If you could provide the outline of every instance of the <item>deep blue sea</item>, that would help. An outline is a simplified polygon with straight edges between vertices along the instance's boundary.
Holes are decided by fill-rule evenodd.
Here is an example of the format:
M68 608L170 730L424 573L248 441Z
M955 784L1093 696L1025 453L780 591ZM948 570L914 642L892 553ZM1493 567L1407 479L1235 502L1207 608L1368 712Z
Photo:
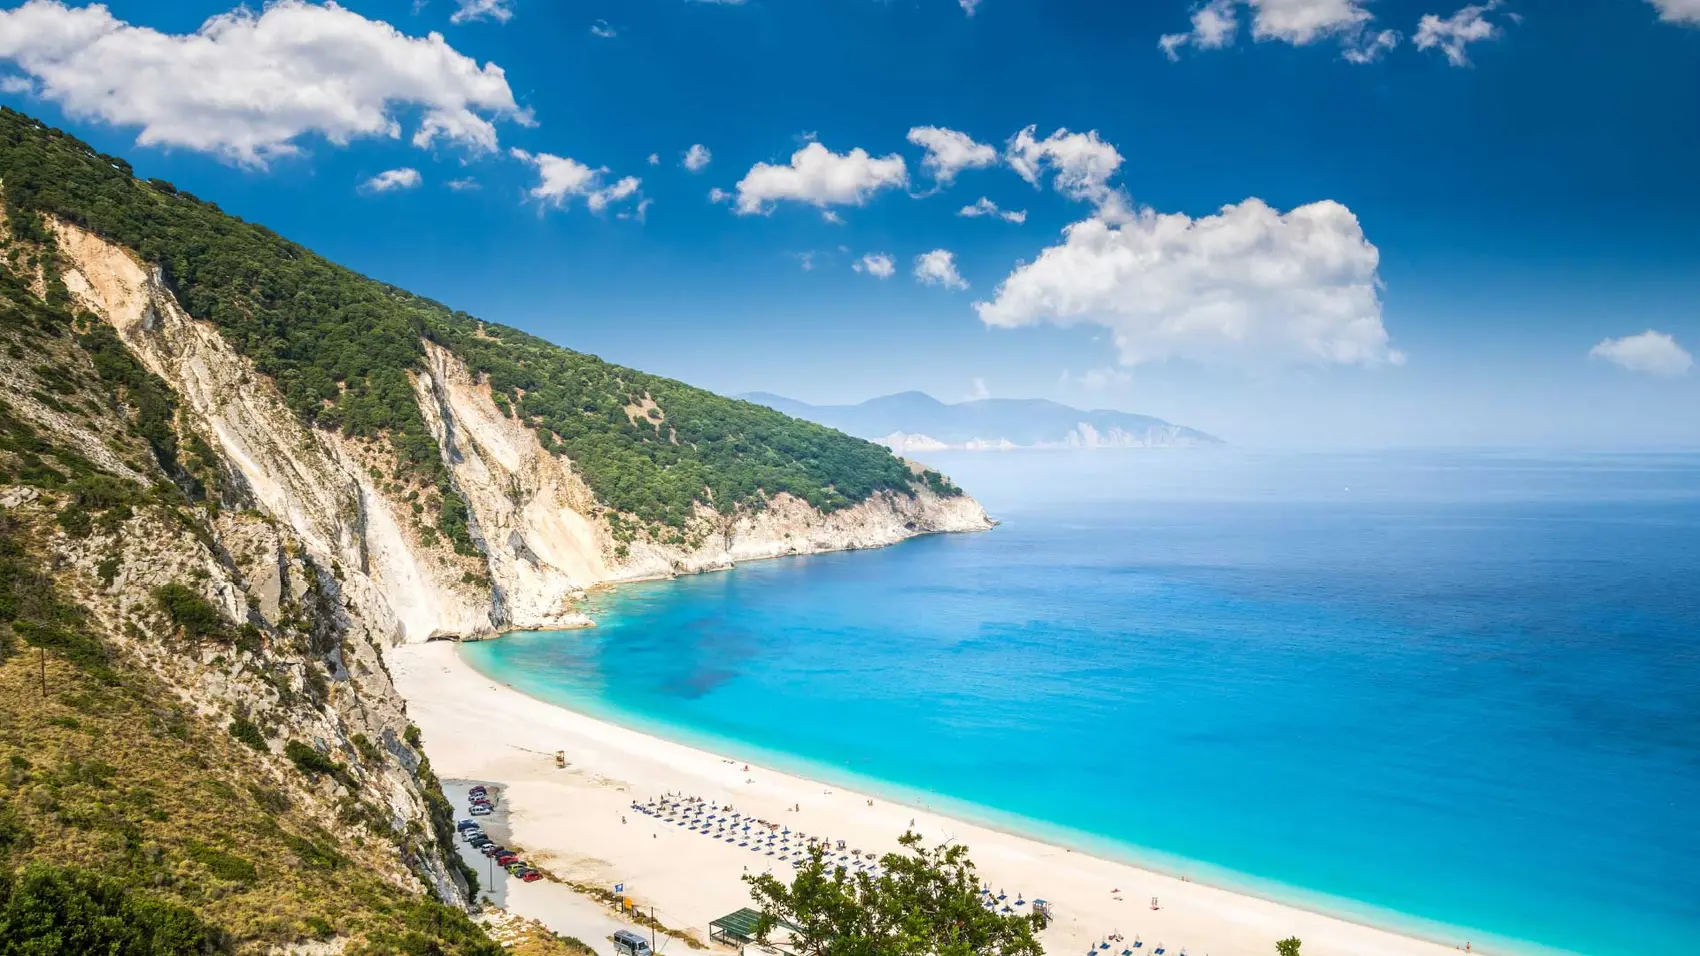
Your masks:
M1672 956L1700 954L1700 454L1542 455L1527 453L1292 454L1203 452L932 456L1004 522L992 533L921 538L889 549L750 563L728 573L622 587L592 599L595 630L511 635L462 649L477 669L539 697L641 729L943 808L1183 874L1484 948Z

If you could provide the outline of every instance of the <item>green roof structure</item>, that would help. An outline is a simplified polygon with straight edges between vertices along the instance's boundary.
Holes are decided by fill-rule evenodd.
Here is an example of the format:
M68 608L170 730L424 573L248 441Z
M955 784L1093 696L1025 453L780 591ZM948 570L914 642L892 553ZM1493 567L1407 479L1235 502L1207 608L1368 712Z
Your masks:
M710 922L710 938L731 945L743 946L756 942L756 931L762 915L756 910L745 907ZM793 925L780 921L778 927L788 930L796 930Z

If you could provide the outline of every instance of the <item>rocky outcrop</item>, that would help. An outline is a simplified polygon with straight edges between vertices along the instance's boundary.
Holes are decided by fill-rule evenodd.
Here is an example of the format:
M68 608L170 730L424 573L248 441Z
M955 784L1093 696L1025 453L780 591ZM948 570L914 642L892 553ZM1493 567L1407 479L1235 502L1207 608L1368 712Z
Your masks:
M566 460L546 453L530 430L500 410L459 360L436 344L427 344L427 367L415 380L421 409L442 450L457 490L467 502L488 563L493 590L499 597L500 624L520 628L578 627L589 622L574 607L584 588L609 579L614 543L605 523L594 520L595 498Z
M435 553L404 530L401 503L389 500L350 444L338 435L307 427L287 407L274 384L228 345L213 325L189 318L152 270L143 267L128 252L78 228L60 224L56 229L67 288L82 305L108 321L135 355L173 388L183 406L240 476L259 509L289 527L324 564L345 570L348 590L363 619L398 640L423 640L441 633L472 633L491 629L489 596L460 582L463 573L439 550Z
M727 517L702 507L682 543L617 538L610 519L568 459L546 452L531 429L500 406L453 353L426 341L426 362L414 379L416 399L439 445L453 488L468 504L470 533L483 556L483 569L417 533L413 502L400 499L384 476L382 453L327 431L308 427L288 408L273 382L232 349L213 325L188 317L156 275L125 250L72 225L55 224L67 287L83 306L103 317L147 367L170 385L203 434L214 438L257 509L295 534L317 562L340 575L339 593L351 614L390 641L416 641L444 635L467 636L507 628L560 628L589 624L576 605L584 590L598 584L726 568L744 560L888 545L919 534L984 530L993 525L976 501L966 496L942 497L919 485L913 495L884 492L838 512L823 514L800 499L780 494L763 508ZM280 599L282 584L266 569L257 599L266 606Z
M1 355L26 353L32 361L0 361L0 410L9 420L5 439L23 441L74 475L34 486L14 484L11 472L0 476L0 534L11 558L28 553L44 572L28 586L40 601L76 607L77 631L93 636L105 662L148 678L113 694L113 703L144 693L154 715L193 714L219 733L240 719L260 734L238 762L247 782L273 796L296 824L309 823L344 845L394 846L396 853L370 852L361 864L379 879L413 894L428 887L442 900L464 900L467 887L436 838L429 794L436 785L421 770L422 755L410 736L405 703L391 682L382 654L394 637L395 622L358 591L371 585L363 575L341 574L288 524L256 509L192 503L175 488L131 426L128 410L103 392L104 380L72 335L37 336L22 350L13 328L0 328ZM284 749L291 741L311 747L341 767L335 776L297 773ZM53 398L20 400L40 388L42 368L63 386ZM198 419L177 422L179 440L206 436ZM207 613L175 619L167 609L198 601ZM81 488L103 488L102 497L87 498ZM180 624L192 616L195 631Z

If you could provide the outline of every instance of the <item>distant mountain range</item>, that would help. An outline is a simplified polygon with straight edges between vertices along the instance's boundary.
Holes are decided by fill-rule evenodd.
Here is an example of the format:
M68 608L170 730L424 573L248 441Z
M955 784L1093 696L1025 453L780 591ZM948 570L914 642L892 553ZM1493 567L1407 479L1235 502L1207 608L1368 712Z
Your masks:
M1151 448L1220 444L1221 440L1197 430L1149 416L1109 410L1081 410L1043 399L984 399L950 404L915 390L876 398L854 405L816 406L769 393L746 393L735 397L883 444L900 453L948 449L991 450L1021 448Z

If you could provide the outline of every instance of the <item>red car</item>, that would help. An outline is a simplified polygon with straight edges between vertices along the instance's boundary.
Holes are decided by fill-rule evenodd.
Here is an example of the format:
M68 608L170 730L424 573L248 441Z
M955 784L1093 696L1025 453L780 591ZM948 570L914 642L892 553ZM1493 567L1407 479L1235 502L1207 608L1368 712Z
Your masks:
M519 876L521 880L528 883L538 881L542 876L540 872L534 869L528 869Z
M508 864L519 861L517 855L510 853L505 853L496 857L497 864L506 867Z

